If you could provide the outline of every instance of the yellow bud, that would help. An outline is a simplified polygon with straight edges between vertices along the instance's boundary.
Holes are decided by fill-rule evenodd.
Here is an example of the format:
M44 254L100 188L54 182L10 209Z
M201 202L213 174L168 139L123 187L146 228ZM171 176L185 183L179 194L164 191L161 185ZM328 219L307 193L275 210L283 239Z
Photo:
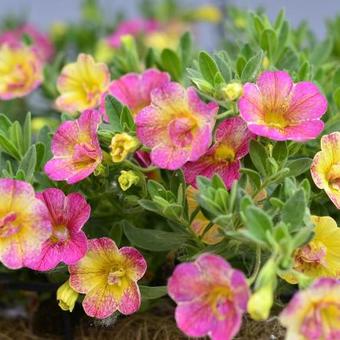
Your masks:
M270 62L268 57L266 56L264 56L262 63L262 65L264 69L268 69L270 65Z
M241 96L243 92L243 88L242 84L238 83L230 83L225 86L222 89L223 94L231 101L235 101L236 100Z
M69 281L67 281L57 289L57 298L59 306L62 310L72 312L73 310L79 294L75 291L73 290L69 284Z
M139 178L132 170L128 170L128 171L123 170L122 169L121 174L118 178L118 181L121 188L124 191L128 190L131 186L136 184L139 182Z
M52 24L50 28L50 35L53 40L57 40L63 37L67 34L68 26L63 22L58 21L53 23Z
M273 303L273 289L271 284L262 287L257 290L250 298L248 302L247 309L248 313L250 314L251 318L257 321L266 320L269 316L270 311Z
M139 144L137 138L131 136L126 133L121 133L117 134L112 138L110 148L111 146L111 152L112 160L114 163L118 163L123 161L124 160L125 160L129 153L135 151Z
M100 62L108 63L112 60L115 53L115 50L110 46L108 44L104 39L98 41L95 47L94 56L96 61Z
M240 16L236 18L235 17L234 23L235 27L241 29L245 29L247 24L247 22L245 18Z
M211 5L204 5L195 9L192 14L193 19L199 21L204 21L208 22L217 23L221 21L222 17L222 13L218 7Z
M103 164L99 164L94 171L94 176L101 176L105 174L106 168Z

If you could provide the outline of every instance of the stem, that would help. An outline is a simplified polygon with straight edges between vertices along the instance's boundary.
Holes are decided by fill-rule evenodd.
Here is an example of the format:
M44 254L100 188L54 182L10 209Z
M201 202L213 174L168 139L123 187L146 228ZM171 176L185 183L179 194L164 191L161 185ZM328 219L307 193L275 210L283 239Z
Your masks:
M256 255L255 264L252 275L247 279L249 286L253 284L256 279L260 269L261 263L261 248L258 244L256 247Z
M229 110L227 111L226 111L216 116L216 119L217 121L222 120L225 118L232 116L235 114L234 111L235 110Z
M145 173L151 172L157 170L158 168L154 166L151 166L144 168L141 167L128 160L125 160L124 163L125 164L131 168L138 171Z

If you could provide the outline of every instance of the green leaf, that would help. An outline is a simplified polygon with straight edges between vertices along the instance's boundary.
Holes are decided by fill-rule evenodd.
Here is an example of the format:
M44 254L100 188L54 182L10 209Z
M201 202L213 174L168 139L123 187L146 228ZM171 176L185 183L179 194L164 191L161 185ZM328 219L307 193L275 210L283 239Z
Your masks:
M254 187L257 190L259 190L261 185L261 179L259 174L255 171L251 169L245 168L241 168L241 173L243 173L247 175L250 182Z
M147 250L158 252L173 250L175 250L184 245L189 238L187 234L170 232L154 229L146 229L138 228L127 222L126 222L123 227L125 235L132 244L140 248Z
M190 62L192 57L192 38L190 32L187 32L183 34L180 39L180 52L182 63L182 64L184 67L188 65L189 65Z
M23 149L25 153L31 145L32 141L32 135L31 118L31 114L32 113L28 112L25 119L23 127Z
M206 52L202 51L199 55L199 67L203 77L206 80L210 83L214 85L215 77L217 73L220 73L217 64L213 58Z
M255 79L259 71L262 66L263 53L261 50L261 52L249 59L242 71L241 78L241 80L244 84L244 82L251 81Z
M268 56L270 60L272 60L278 44L278 41L276 32L271 29L267 29L262 32L262 33L260 41L260 46L261 46L263 50L267 51Z
M288 150L286 142L277 142L274 146L272 151L272 155L273 157L279 164L284 165L287 159L288 155Z
M266 167L265 162L267 158L266 150L265 149L263 145L255 140L251 140L250 145L250 150L249 154L252 161L257 170L263 175L266 175Z
M23 144L23 135L21 126L19 122L17 121L15 121L11 126L9 129L9 136L11 140L15 146L21 157L24 153Z
M310 58L312 64L320 65L325 62L331 53L333 46L333 40L330 38L328 38L314 48Z
M308 170L309 170L312 163L312 159L308 158L301 158L297 159L288 161L286 165L285 166L290 170L287 176L292 177L296 177L304 173Z
M2 150L9 155L18 160L22 159L21 158L20 152L19 152L14 144L10 141L8 137L1 132L0 133L0 149Z
M0 130L1 130L6 133L7 133L9 129L12 124L12 123L6 115L2 114L0 114Z
M24 156L21 162L18 171L22 170L24 172L26 181L28 182L32 182L36 166L37 158L36 148L35 145L32 145Z
M170 49L164 49L161 54L161 58L162 66L165 71L169 72L173 80L180 81L182 77L182 68L181 61L179 57L175 52Z
M339 87L335 89L333 93L333 97L335 104L338 109L340 109L340 87Z
M283 222L290 225L290 230L296 230L302 224L303 220L305 214L306 206L304 191L300 189L293 194L286 202L282 209L281 213Z
M151 286L141 286L142 285L139 286L142 297L142 299L147 300L157 299L166 295L167 295L167 286L149 287Z
M121 125L120 116L123 109L123 106L117 99L110 95L105 96L105 106L106 114L108 115L110 124L113 129L113 131L118 132L124 131Z

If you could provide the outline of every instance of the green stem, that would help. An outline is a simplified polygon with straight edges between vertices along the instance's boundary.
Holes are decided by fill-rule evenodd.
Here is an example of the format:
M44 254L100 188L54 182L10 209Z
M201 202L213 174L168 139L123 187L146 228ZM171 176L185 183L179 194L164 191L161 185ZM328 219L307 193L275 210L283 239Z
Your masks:
M261 264L261 248L258 244L256 247L256 256L254 269L252 275L248 278L247 282L248 281L249 286L253 284L255 281L259 272Z
M125 164L129 167L137 171L139 171L145 173L151 172L157 170L158 168L154 166L151 166L144 168L141 167L128 160L125 160L124 163Z
M216 120L219 121L232 116L235 115L234 110L230 110L226 111L216 116Z

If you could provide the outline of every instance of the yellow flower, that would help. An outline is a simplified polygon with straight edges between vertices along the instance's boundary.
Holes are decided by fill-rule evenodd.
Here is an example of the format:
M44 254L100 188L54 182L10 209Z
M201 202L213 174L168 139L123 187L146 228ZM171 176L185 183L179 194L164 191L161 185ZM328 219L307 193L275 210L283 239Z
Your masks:
M217 23L221 21L222 17L222 13L218 7L211 5L203 5L193 10L192 14L192 18L195 20L200 21L204 21L208 22Z
M56 103L58 109L72 114L78 111L95 108L99 106L102 94L106 91L110 81L110 75L107 66L103 63L96 63L91 55L84 54L80 54L76 62L68 64L63 68L57 82L57 88L61 95L57 98Z
M135 151L139 144L138 140L134 137L131 136L126 133L120 133L118 134L117 134L112 138L110 148L111 146L111 151L112 161L115 163L122 162L127 157L129 153Z
M218 225L214 225L205 233L206 228L210 221L205 217L200 210L192 222L191 225L192 230L194 231L196 235L201 236L204 234L202 241L207 244L212 244L210 245L216 244L223 240L223 236L220 232ZM189 211L189 214L192 214L198 206L195 196L196 196L198 190L190 186L187 189L187 199Z
M233 101L237 100L242 94L243 93L243 89L242 84L238 83L230 83L226 85L222 88L223 95L224 94L228 100Z
M131 186L136 184L139 182L139 178L132 170L128 170L128 171L123 170L122 169L121 174L118 178L118 181L121 188L124 191L128 190Z
M273 304L273 288L271 283L266 284L268 285L263 286L256 291L252 295L248 301L247 310L250 315L252 319L257 321L266 320L269 316L270 311Z
M311 174L314 181L317 187L321 189L324 189L326 193L338 209L340 209L340 132L335 132L321 137L321 151L316 154L313 160L311 168Z
M69 281L67 281L57 289L57 298L59 306L62 310L72 312L73 310L79 294L74 290L72 288L69 284Z
M330 217L324 217L312 216L312 220L315 225L314 231L315 233L313 239L306 245L296 250L294 256L294 262L293 267L294 271L288 271L285 273L281 274L281 277L291 284L295 284L299 282L298 275L294 274L295 271L302 273L308 277L314 278L329 277L340 278L340 230L337 226L336 222Z
M38 87L43 80L43 66L41 61L31 48L26 46L10 47L5 44L0 47L0 99L5 100L9 100L15 98L22 97L28 94Z

